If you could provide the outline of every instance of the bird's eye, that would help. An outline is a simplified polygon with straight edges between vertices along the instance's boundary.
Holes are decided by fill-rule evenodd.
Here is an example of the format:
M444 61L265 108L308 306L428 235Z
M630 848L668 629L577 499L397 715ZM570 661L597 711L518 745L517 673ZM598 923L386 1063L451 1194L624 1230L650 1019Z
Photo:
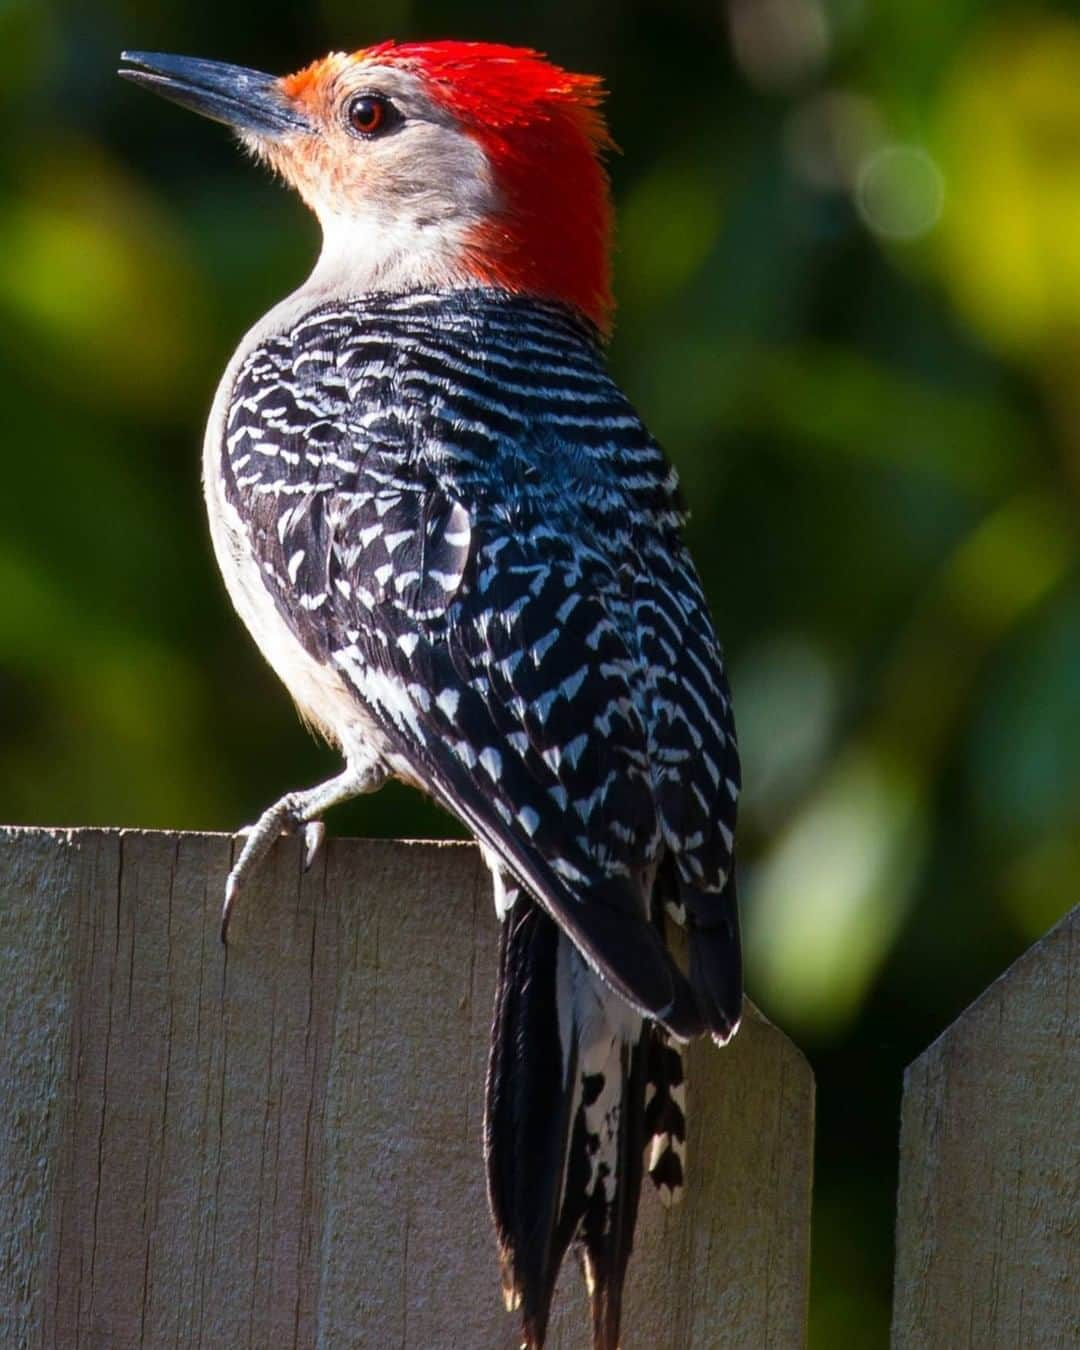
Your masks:
M388 130L400 120L400 116L392 103L384 97L374 94L361 94L351 100L347 109L348 124L351 131L362 137L369 138Z

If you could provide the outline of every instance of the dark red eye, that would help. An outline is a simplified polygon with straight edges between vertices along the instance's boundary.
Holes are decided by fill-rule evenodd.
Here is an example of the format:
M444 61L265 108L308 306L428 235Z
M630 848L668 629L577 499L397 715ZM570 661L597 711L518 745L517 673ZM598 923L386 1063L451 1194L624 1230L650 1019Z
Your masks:
M387 129L392 123L394 110L389 101L379 95L363 94L354 98L348 106L348 119L351 130L358 135L369 137Z

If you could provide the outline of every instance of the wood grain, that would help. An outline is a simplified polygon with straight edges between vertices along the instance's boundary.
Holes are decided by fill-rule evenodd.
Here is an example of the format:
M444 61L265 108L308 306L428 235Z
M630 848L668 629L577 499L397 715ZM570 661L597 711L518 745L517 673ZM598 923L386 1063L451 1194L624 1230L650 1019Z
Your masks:
M483 1181L480 1122L497 938L489 885L471 846L332 840L307 875L296 842L284 841L238 908L227 953L217 941L219 905L234 843L229 837L136 832L0 830L0 1093L0 1345L24 1347L228 1347L390 1347L480 1350L516 1345L516 1319L503 1311ZM647 1186L629 1284L625 1350L797 1347L805 1342L814 1087L806 1062L780 1033L751 1010L736 1043L723 1052L697 1045L691 1060L690 1200L667 1214ZM587 1345L581 1278L566 1270L549 1344L557 1350Z
M1076 1002L1080 984L1080 909L1075 910L1008 970L907 1071L903 1098L893 1346L898 1350L1074 1347L1080 1344L1080 1040Z

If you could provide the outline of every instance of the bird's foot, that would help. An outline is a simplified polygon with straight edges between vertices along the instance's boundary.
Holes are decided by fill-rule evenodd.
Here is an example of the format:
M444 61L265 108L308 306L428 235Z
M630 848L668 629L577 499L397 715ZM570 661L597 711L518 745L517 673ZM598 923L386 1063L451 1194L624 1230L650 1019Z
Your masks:
M227 879L221 923L221 939L225 944L232 911L240 891L280 837L293 834L302 828L304 835L304 870L310 868L324 841L325 827L320 818L323 812L333 805L374 789L381 784L385 776L380 766L364 761L358 764L350 764L338 777L311 789L288 793L264 812L256 823L237 832L245 837L243 848Z
M307 820L303 810L305 793L290 793L266 810L255 824L237 831L245 840L242 850L227 879L221 925L222 942L227 942L227 931L234 903L243 886L263 861L275 842L281 837L291 835L303 827L305 848L304 869L310 868L325 838L325 826L321 820Z

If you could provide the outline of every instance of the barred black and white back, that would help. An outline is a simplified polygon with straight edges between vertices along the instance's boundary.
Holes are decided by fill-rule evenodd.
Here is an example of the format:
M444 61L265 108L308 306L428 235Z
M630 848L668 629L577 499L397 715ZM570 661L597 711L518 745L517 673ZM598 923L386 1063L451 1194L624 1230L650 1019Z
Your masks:
M605 369L594 332L568 308L482 288L438 294L372 295L319 307L258 340L236 365L217 438L218 551L232 559L234 600L306 716L345 751L423 788L471 828L492 867L503 926L502 966L489 1087L489 1177L509 1299L523 1303L532 1344L542 1344L553 1282L567 1245L580 1239L593 1286L595 1344L614 1347L646 1144L654 1139L653 1176L669 1194L681 1184L682 1078L675 1043L706 1030L722 1043L735 1031L742 1002L732 850L739 768L722 658L699 581L679 535L684 517L673 470ZM689 978L668 955L663 926L672 915L688 926Z

